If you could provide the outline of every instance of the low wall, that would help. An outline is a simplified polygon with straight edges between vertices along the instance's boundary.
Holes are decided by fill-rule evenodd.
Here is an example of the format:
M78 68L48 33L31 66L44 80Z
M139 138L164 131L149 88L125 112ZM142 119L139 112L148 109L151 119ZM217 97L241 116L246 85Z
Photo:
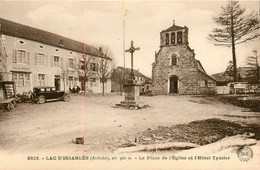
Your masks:
M217 86L217 94L229 94L230 92L230 87L228 86Z

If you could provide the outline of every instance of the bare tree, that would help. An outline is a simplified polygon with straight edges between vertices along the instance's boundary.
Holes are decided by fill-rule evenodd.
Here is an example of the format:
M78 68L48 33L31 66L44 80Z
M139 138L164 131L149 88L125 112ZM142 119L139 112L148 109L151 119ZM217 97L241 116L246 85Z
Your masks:
M97 79L95 78L100 78L103 85L103 92L102 92L104 95L104 84L110 74L110 64L112 59L110 58L112 55L108 48L103 52L101 47L100 49L99 47L99 51L101 54L101 56L94 56L86 54L81 55L77 57L75 58L77 58L74 62L74 69L77 70L79 78L80 76L83 83L82 90L84 90L84 94L86 94L87 87L88 83L92 78Z
M254 55L252 55L248 56L246 62L248 66L248 69L246 71L246 75L249 80L253 83L259 83L259 72L260 70L258 60L257 50L255 50L253 51Z
M234 69L233 78L234 76L234 81L237 81L237 69L236 54L235 49L236 45L252 40L259 37L260 33L255 30L259 30L259 22L257 18L257 14L253 12L252 11L249 15L245 15L245 13L246 9L240 7L239 2L230 0L225 7L222 7L222 10L220 14L217 18L214 18L215 22L219 25L219 27L214 29L212 33L213 34L209 34L209 39L213 40L217 46L221 46L232 47L232 54Z
M102 52L102 57L99 61L99 68L100 78L102 85L102 93L104 96L105 87L105 83L106 83L108 78L110 77L111 73L111 66L112 54L108 48L107 48L103 50L101 49L104 49L100 47L100 49L99 47L101 54Z
M76 69L80 78L81 76L81 78L83 82L82 90L84 91L84 96L86 93L87 88L86 85L88 81L89 83L90 78L94 77L96 73L97 72L93 71L93 67L92 63L96 62L95 61L95 57L91 55L89 55L83 54L83 58L82 56L79 56L77 61L76 61L74 65L75 71Z
M59 68L61 68L61 72L60 76L63 82L64 90L65 92L65 83L68 78L68 72L69 74L68 70L62 67Z

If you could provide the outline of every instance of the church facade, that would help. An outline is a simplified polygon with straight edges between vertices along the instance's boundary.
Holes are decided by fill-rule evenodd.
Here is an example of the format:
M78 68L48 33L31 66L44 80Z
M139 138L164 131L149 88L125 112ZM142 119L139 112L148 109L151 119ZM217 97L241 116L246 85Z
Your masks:
M211 94L216 92L216 80L212 77L207 74L199 60L196 60L194 51L189 47L188 38L188 30L189 30L186 26L182 27L175 25L175 22L173 20L173 25L160 33L160 50L157 52L155 52L155 61L152 65L152 95L173 94Z

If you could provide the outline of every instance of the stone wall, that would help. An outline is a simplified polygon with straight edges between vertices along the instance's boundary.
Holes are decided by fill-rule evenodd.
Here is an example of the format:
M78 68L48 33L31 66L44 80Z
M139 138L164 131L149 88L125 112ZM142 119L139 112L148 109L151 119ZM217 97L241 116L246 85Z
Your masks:
M217 81L212 80L214 79L209 78L209 76L204 73L203 73L199 71L198 74L199 89L199 93L202 94L208 95L212 94L216 94L217 93L216 82ZM207 85L206 86L205 81L207 81Z
M216 89L216 82L210 78L207 74L202 72L198 70L198 66L196 61L194 52L185 44L180 45L172 46L166 46L162 47L160 51L155 55L156 60L153 64L152 77L152 94L154 95L169 94L170 77L174 75L178 77L178 94L198 94L213 93ZM172 54L176 54L178 57L178 63L175 67L171 65L171 59ZM210 86L200 86L200 82L206 80Z
M178 76L179 80L179 84L178 91L179 94L198 94L199 92L197 80L197 65L194 57L194 53L190 50L189 51L188 45L181 44L183 45L180 45L163 47L158 53L157 56L157 61L153 65L152 77L153 81L152 86L152 91L154 95L163 94L168 94L169 92L169 78L173 75ZM171 59L172 54L176 54L178 56L177 63L179 63L175 66L171 66Z
M119 84L121 83L115 81L111 81L111 92L123 92L124 91L123 86L123 84Z
M185 26L181 28L174 25L165 31L160 32L160 48L159 52L155 54L155 61L152 65L152 94L155 95L170 94L170 77L174 76L178 78L178 85L177 94L192 94L211 93L215 91L216 84L215 80L208 76L204 71L202 67L199 69L200 65L196 60L194 51L188 45L188 28ZM171 38L169 38L169 44L166 45L166 34L172 35L171 34L173 31L175 34L175 42L171 43ZM177 42L177 32L182 31L182 42L181 44ZM172 55L177 55L177 65L171 65L171 61ZM211 85L206 87L202 82Z

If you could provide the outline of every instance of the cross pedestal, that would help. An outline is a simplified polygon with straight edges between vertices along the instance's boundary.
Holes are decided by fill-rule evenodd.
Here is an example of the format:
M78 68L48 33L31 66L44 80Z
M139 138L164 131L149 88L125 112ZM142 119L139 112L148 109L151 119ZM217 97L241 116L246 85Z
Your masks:
M131 79L126 82L123 86L125 94L125 100L120 102L120 104L116 104L116 107L121 107L129 109L139 109L147 107L148 105L141 104L143 103L139 101L140 97L140 90L139 90L141 85L137 84L134 83L134 79L133 64L133 54L135 51L140 49L139 47L135 48L133 45L133 41L131 41L131 47L127 50L124 52L130 52L131 54Z
M140 109L148 107L148 105L143 104L140 100L140 87L141 85L134 84L134 83L129 81L129 82L123 85L124 90L125 94L125 98L124 100L119 103L121 104L116 104L116 107L124 108L129 109Z
M129 83L123 85L124 90L125 94L125 100L120 103L137 104L140 100L140 91L139 89L140 85L137 85L135 84L131 81L127 82Z

